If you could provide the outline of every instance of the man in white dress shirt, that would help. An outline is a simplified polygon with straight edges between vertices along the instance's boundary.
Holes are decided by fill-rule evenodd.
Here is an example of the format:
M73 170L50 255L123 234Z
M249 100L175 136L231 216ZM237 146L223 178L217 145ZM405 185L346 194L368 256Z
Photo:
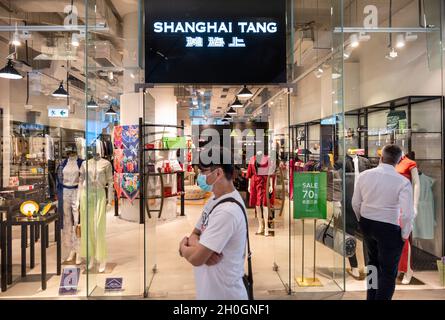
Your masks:
M372 269L368 267L368 277L377 276L377 283L368 282L367 300L391 300L394 293L399 262L404 242L408 238L412 228L414 216L413 194L411 182L395 171L395 166L399 163L402 156L402 150L396 145L388 145L383 148L380 164L377 168L366 171L360 174L353 194L352 205L362 230L368 256L367 266L374 266L377 275L373 274Z

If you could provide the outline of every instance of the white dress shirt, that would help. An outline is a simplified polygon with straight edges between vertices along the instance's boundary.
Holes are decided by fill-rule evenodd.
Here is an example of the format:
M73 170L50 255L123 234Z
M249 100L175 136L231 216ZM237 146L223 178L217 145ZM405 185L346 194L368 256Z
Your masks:
M412 186L409 180L397 172L393 166L386 164L381 164L376 168L365 171L361 173L357 182L352 199L352 206L359 221L361 217L372 220L401 226L402 230L402 238L407 239L412 229L414 216L413 193Z

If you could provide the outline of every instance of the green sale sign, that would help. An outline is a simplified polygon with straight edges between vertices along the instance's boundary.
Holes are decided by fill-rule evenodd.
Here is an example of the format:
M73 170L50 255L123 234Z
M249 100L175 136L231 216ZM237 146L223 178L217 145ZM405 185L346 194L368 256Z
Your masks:
M314 172L300 173L294 172L294 194L293 198L294 206L293 210L294 214L294 219L326 219L327 215L327 172Z

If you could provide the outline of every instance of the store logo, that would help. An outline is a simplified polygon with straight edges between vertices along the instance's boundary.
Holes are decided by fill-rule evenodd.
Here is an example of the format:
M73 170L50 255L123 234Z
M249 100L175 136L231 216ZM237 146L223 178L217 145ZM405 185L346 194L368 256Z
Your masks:
M222 48L226 47L231 48L244 48L247 46L244 38L233 35L264 34L274 34L278 32L278 26L276 22L249 22L243 21L235 23L231 22L158 22L153 23L153 32L160 34L189 34L185 38L185 48ZM212 34L212 36L205 37L195 34ZM232 35L230 38L221 36L222 35Z

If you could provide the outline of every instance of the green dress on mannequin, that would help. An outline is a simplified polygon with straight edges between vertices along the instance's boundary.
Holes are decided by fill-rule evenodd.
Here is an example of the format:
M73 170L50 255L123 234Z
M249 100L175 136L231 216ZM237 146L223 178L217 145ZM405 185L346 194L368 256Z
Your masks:
M80 220L83 227L81 237L81 257L87 257L88 268L91 269L95 261L99 262L99 272L104 272L105 270L107 256L106 235L106 222L107 200L105 189L108 188L108 203L110 204L113 197L113 176L111 162L96 156L83 164L81 170L80 183L82 187L80 194ZM88 177L85 176L88 171Z

